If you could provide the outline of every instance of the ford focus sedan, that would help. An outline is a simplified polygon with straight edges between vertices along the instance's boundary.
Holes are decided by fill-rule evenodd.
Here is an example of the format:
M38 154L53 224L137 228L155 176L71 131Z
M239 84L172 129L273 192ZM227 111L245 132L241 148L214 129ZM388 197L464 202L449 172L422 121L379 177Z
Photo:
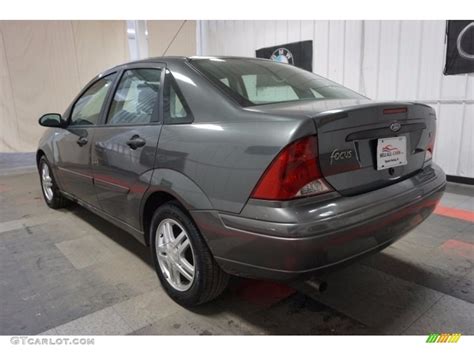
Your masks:
M436 129L435 111L429 106L411 102L375 102L340 85L291 65L253 58L219 57L164 57L124 64L103 72L88 83L62 115L51 113L41 117L39 123L49 128L38 143L37 162L44 199L50 208L60 208L74 201L127 231L150 248L158 276L164 289L177 302L185 306L192 306L212 300L224 290L230 275L286 281L305 279L387 246L422 222L433 211L445 188L445 174L432 160Z

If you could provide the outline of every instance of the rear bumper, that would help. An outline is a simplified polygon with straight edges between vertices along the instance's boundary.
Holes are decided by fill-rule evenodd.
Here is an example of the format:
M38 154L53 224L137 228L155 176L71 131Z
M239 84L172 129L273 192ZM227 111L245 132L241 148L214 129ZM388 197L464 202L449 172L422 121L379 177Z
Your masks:
M206 239L217 261L224 270L232 274L256 278L288 280L312 275L387 246L422 222L434 210L442 195L446 182L444 172L434 164L412 177L381 189L350 197L343 197L336 193L332 193L309 199L304 199L287 202L278 202L251 200L238 216L214 211L192 211L192 215Z

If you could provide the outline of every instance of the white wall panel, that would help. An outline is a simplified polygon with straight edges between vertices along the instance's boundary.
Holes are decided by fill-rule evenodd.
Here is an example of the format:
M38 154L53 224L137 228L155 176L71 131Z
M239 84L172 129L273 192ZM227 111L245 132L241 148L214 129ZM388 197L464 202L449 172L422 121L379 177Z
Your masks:
M292 42L300 41L301 39L301 21L297 21L291 20L292 21L287 21L288 30L287 31L287 42L291 43Z
M363 57L362 74L363 78L362 82L361 93L371 98L376 99L378 98L378 90L379 82L378 78L380 58L379 49L380 51L381 25L381 21L366 21L365 26L364 35L361 39L363 42Z
M213 40L217 37L216 29L218 24L214 21L199 21L204 24L201 28L201 39L200 43L206 50L207 54L212 55L219 53L216 49L216 47L220 41Z
M340 83L344 83L344 66L345 44L345 21L331 21L329 29L329 51L328 49L329 59L328 58L329 65L328 78L332 80Z
M265 46L266 45L265 38L265 22L263 21L255 21L254 24L255 32L251 34L250 33L251 37L253 43L254 43L255 48L253 52L253 56L255 56L255 49L257 49Z
M276 41L276 29L277 23L274 21L264 21L264 43L271 43Z
M234 31L234 21L223 21L223 23L224 35L227 40L223 42L223 52L228 55L232 55L233 53L236 49L234 45L235 32Z
M421 21L401 21L400 38L398 74L398 85L396 98L400 100L412 100L418 98L418 94L419 78L421 62L421 55L422 23Z
M468 158L459 160L459 164L457 168L458 175L463 176L472 176L472 172L474 171L474 156L472 152L474 152L474 104L464 104L464 119L462 123L462 132L460 148L459 153L461 155L466 153L464 152L470 152L470 154L466 154Z
M474 99L474 75L467 75L466 73L467 81L467 91L466 98L472 100Z
M346 21L345 26L345 39L344 60L343 64L344 70L344 79L343 84L348 87L356 91L360 91L362 51L361 49L362 21Z
M452 158L458 156L461 149L463 118L464 109L463 105L447 104L441 104L438 112L439 116L447 118L439 120L437 126L437 139L435 144L436 160L442 162L443 162L443 168L448 172L454 172L458 171L459 160ZM438 139L442 135L444 139Z
M398 82L399 45L400 31L400 25L399 21L384 21L382 24L380 34L379 63L377 75L378 81L378 89L377 98L383 100L391 100L396 99L396 89Z
M266 43L265 45L268 45L268 43L288 43L288 21L275 21L275 25L276 29L275 34L275 41Z
M464 77L463 80L458 80L461 78L458 76L446 76L442 77L441 82L441 89L440 87L441 93L440 98L446 100L461 100L466 97L467 91L468 80L466 75L461 75Z
M315 21L315 30L313 40L313 71L317 74L322 75L327 77L329 65L329 49L329 21Z
M444 59L443 60L444 48L444 39L445 25L444 21L423 21L422 26L421 53L421 64L420 69L418 99L421 100L431 100L440 98L441 88L441 82Z
M314 35L314 21L301 21L301 40L312 40Z
M202 39L198 53L205 55L221 55L226 54L246 56L255 56L255 49L296 41L313 39L313 72L330 78L375 100L407 100L425 102L435 108L438 118L438 130L434 158L448 174L463 176L474 177L474 74L443 76L445 49L445 21L202 21L201 33ZM233 26L228 27L228 22L232 22Z
M249 56L253 55L250 47L246 43L248 35L252 32L248 25L247 27L244 21L234 21L234 32L240 35L234 37L233 44L234 49L232 53L237 55L240 53L245 53L245 56Z

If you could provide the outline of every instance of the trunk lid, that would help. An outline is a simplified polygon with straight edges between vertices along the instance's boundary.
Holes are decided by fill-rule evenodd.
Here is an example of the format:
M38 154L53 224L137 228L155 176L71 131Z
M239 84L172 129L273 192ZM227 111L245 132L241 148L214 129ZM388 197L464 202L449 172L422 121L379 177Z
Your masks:
M333 188L344 195L354 195L386 186L413 175L423 168L427 147L434 138L436 132L435 113L433 109L427 105L410 102L379 102L367 100L322 100L318 101L286 103L259 106L254 108L258 111L290 117L310 119L314 121L317 130L320 168L324 177ZM380 139L384 139L386 148L390 149L391 145L386 144L386 138L400 137L406 145L406 164L378 170L377 161L377 147ZM380 149L384 147L381 141Z
M426 150L430 142L434 137L436 128L434 110L427 105L405 102L391 102L379 103L373 102L329 112L322 112L312 117L317 127L319 147L319 162L322 173L327 181L338 191L344 195L352 195L380 188L416 174L424 166ZM406 164L383 168L383 158L377 163L377 156L385 157L388 155L402 153L391 143L402 141L401 145L406 147ZM400 139L389 140L395 136Z

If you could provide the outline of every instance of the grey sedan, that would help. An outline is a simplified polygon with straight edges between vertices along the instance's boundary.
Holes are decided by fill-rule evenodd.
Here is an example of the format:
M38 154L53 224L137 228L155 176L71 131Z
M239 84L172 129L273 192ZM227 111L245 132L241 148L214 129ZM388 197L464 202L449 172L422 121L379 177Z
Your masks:
M445 174L432 160L436 128L435 111L429 106L411 102L375 102L336 83L290 65L252 58L218 57L166 57L149 59L117 66L102 73L89 82L63 114L46 114L40 118L40 124L49 128L41 138L37 154L37 163L45 202L52 208L60 208L74 201L127 231L150 248L158 276L166 292L177 302L186 307L211 301L224 290L230 275L287 281L309 278L389 245L423 221L433 211L445 188Z

